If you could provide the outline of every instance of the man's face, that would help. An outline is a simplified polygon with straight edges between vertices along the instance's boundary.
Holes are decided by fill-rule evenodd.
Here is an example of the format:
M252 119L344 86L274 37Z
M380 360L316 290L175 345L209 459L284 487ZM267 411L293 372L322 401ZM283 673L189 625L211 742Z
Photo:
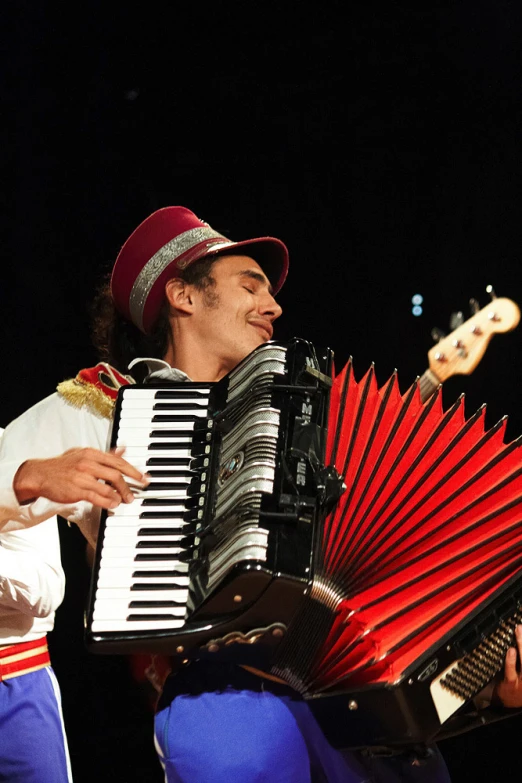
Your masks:
M249 256L230 255L221 257L212 265L211 274L216 284L204 291L195 292L198 306L193 314L193 327L198 331L198 337L221 362L227 373L254 349L272 338L272 323L282 314L282 309L272 296L270 283L259 265Z

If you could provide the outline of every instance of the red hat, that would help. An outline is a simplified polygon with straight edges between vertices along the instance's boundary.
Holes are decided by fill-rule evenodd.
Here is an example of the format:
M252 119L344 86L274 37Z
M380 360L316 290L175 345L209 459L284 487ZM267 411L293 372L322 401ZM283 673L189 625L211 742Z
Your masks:
M187 208L179 206L164 207L153 213L140 224L126 241L118 255L112 272L111 285L112 296L117 310L146 334L150 331L159 313L164 297L165 283L193 262L213 254L235 252L241 248L259 264L271 282L274 295L280 290L288 271L288 250L282 241L271 237L264 237L238 242L234 242L215 231Z

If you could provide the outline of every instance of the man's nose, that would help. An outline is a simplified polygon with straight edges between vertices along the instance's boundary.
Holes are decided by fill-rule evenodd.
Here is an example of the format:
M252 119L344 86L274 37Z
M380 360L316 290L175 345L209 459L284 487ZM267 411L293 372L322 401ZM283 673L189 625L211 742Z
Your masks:
M276 320L282 313L282 309L281 307L270 293L267 292L267 295L263 299L260 305L260 314L266 317L269 317L271 321Z

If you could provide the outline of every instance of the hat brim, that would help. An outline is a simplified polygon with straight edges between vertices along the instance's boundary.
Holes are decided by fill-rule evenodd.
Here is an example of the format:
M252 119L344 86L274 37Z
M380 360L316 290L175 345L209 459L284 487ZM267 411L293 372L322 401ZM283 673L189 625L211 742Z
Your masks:
M282 241L272 237L263 237L232 243L219 248L211 249L196 260L213 255L247 255L257 262L266 275L272 287L272 292L274 296L279 292L288 274L289 259L287 247Z

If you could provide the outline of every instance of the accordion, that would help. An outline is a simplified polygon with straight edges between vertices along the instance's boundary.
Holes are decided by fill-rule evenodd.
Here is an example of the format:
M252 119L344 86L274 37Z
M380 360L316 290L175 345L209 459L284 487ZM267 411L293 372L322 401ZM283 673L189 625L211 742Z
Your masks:
M86 643L93 652L169 654L183 660L207 658L255 666L284 680L306 698L331 744L338 747L409 744L433 739L451 716L469 702L500 670L516 624L522 621L522 459L519 440L504 444L505 419L486 431L484 407L466 420L463 397L444 412L440 390L423 404L417 382L401 395L396 373L380 388L373 367L357 382L351 362L334 378L332 351L319 351L302 339L285 343L270 342L258 348L220 382L129 386L120 389L110 444L126 446L126 459L151 476L150 485L136 492L135 502L103 513L86 620Z

